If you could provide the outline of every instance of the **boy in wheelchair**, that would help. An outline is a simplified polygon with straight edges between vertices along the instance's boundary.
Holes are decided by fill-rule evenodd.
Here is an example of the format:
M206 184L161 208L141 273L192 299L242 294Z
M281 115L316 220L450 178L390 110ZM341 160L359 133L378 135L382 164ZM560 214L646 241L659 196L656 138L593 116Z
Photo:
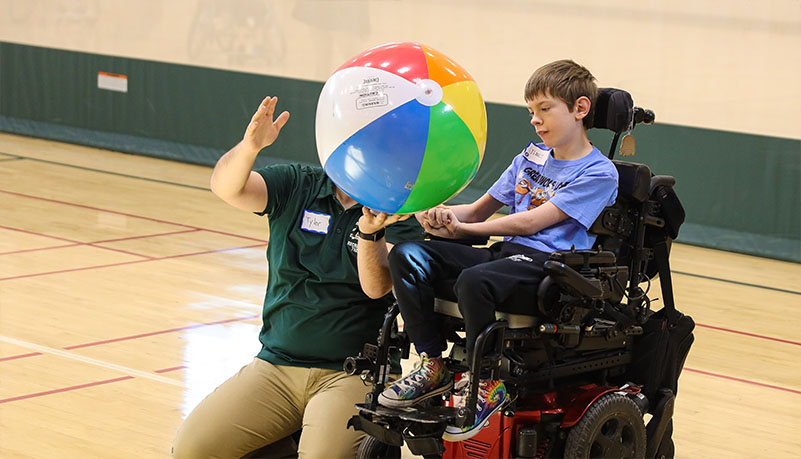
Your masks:
M495 320L495 306L513 298L534 298L544 271L544 263L555 250L590 249L595 238L587 231L603 208L615 202L617 187L617 172L611 161L588 141L586 131L592 124L597 88L590 71L571 61L564 60L545 65L533 73L526 86L525 97L534 126L543 143L532 143L517 157L485 195L471 204L451 207L440 206L418 214L417 218L428 234L449 239L496 236L506 236L504 241L482 248L440 240L399 244L390 254L389 263L396 296L407 334L422 358L416 369L385 390L377 399L381 405L394 408L407 407L451 389L454 380L441 357L447 342L440 332L434 309L434 288L439 282L456 281L453 288L465 325L468 362L478 334ZM477 433L486 420L506 403L507 395L503 381L489 379L488 371L479 371L480 379L475 423L464 427L449 426L444 435L447 440L463 440ZM492 220L486 220L507 204L511 208L510 215Z
M653 176L646 165L612 160L619 135L641 122L652 123L654 113L634 106L627 92L603 87L596 101L594 80L587 70L571 61L557 61L535 71L526 87L526 101L543 144L530 144L488 192L472 205L434 208L416 216L435 241L398 244L388 257L398 305L388 311L376 345L367 343L363 353L346 361L345 370L374 384L350 425L368 433L359 457L400 457L398 447L406 442L413 453L426 456L477 457L663 457L672 455L672 412L678 377L692 341L693 321L674 309L668 261L669 247L685 217L673 190L673 177ZM389 386L387 360L391 347L407 352L411 340L422 358L412 372ZM587 141L586 128L607 128L615 133L608 159ZM465 396L446 401L447 408L436 401L453 391L453 372L467 370ZM484 249L440 239L459 239L502 234L507 239ZM665 307L652 314L646 287L658 273ZM358 225L364 233L379 231L381 219L366 213ZM512 206L511 215L487 221L503 204ZM405 331L398 334L393 325L399 311L404 320ZM456 343L448 359L442 358L447 339ZM643 414L653 414L646 428ZM452 330L465 330L465 340Z

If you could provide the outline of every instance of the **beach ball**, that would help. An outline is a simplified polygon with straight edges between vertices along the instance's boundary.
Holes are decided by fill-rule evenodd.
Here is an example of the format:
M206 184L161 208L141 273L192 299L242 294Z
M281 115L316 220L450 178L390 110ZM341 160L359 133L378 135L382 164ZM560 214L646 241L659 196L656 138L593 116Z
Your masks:
M476 83L464 68L437 50L418 42L388 43L368 50L348 61L334 72L325 83L318 101L315 124L316 144L320 161L326 173L339 188L358 202L372 209L392 214L406 214L434 207L453 197L468 185L475 175L482 160L486 141L486 114L484 102Z

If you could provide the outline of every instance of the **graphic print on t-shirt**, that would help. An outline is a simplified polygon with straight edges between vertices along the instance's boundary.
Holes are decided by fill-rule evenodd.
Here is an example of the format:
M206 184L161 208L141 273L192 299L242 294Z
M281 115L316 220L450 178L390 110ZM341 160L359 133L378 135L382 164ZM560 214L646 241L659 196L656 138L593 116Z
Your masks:
M548 201L555 195L557 190L569 184L569 182L563 182L556 184L555 181L541 174L535 170L527 167L518 173L518 179L515 188L516 197L515 201L517 205L523 204L526 199L528 203L527 208L529 210L538 207Z

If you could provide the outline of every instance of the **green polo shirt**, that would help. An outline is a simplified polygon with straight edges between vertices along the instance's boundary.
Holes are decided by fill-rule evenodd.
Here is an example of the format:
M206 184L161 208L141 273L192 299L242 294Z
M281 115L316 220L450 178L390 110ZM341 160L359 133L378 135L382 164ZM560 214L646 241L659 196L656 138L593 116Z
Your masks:
M367 341L374 343L385 313L393 299L391 294L377 300L370 299L362 291L357 274L357 222L362 214L362 206L357 204L345 210L335 195L333 183L321 168L292 164L281 164L258 169L268 187L268 205L260 215L268 215L270 234L267 255L269 274L262 315L263 325L260 334L262 348L257 357L275 364L295 366L341 369L345 358L357 355ZM422 238L423 230L412 218L387 228L387 241L392 243Z

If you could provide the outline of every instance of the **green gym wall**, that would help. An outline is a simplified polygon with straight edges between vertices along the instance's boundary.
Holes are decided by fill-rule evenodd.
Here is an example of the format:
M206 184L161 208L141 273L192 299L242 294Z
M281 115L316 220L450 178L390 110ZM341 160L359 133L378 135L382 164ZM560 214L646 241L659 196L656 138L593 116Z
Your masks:
M327 76L347 59L375 45L392 41L420 41L446 53L473 74L487 102L488 136L485 157L476 179L454 201L463 202L481 195L534 135L521 97L526 78L540 65L559 58L571 58L591 69L600 85L628 89L638 105L655 110L657 123L636 128L637 154L629 160L648 164L655 173L676 176L676 189L688 214L678 242L792 261L801 262L801 37L801 9L794 0L772 0L756 9L747 1L599 2L588 0L543 1L411 0L310 0L280 1L148 0L139 2L75 0L0 1L0 131L208 165L239 140L252 112L265 95L279 95L281 108L293 113L278 142L260 156L258 164L288 161L317 162L314 138L314 116L318 94ZM126 76L127 92L98 88L98 71ZM591 140L604 151L609 147L611 133L590 131Z

